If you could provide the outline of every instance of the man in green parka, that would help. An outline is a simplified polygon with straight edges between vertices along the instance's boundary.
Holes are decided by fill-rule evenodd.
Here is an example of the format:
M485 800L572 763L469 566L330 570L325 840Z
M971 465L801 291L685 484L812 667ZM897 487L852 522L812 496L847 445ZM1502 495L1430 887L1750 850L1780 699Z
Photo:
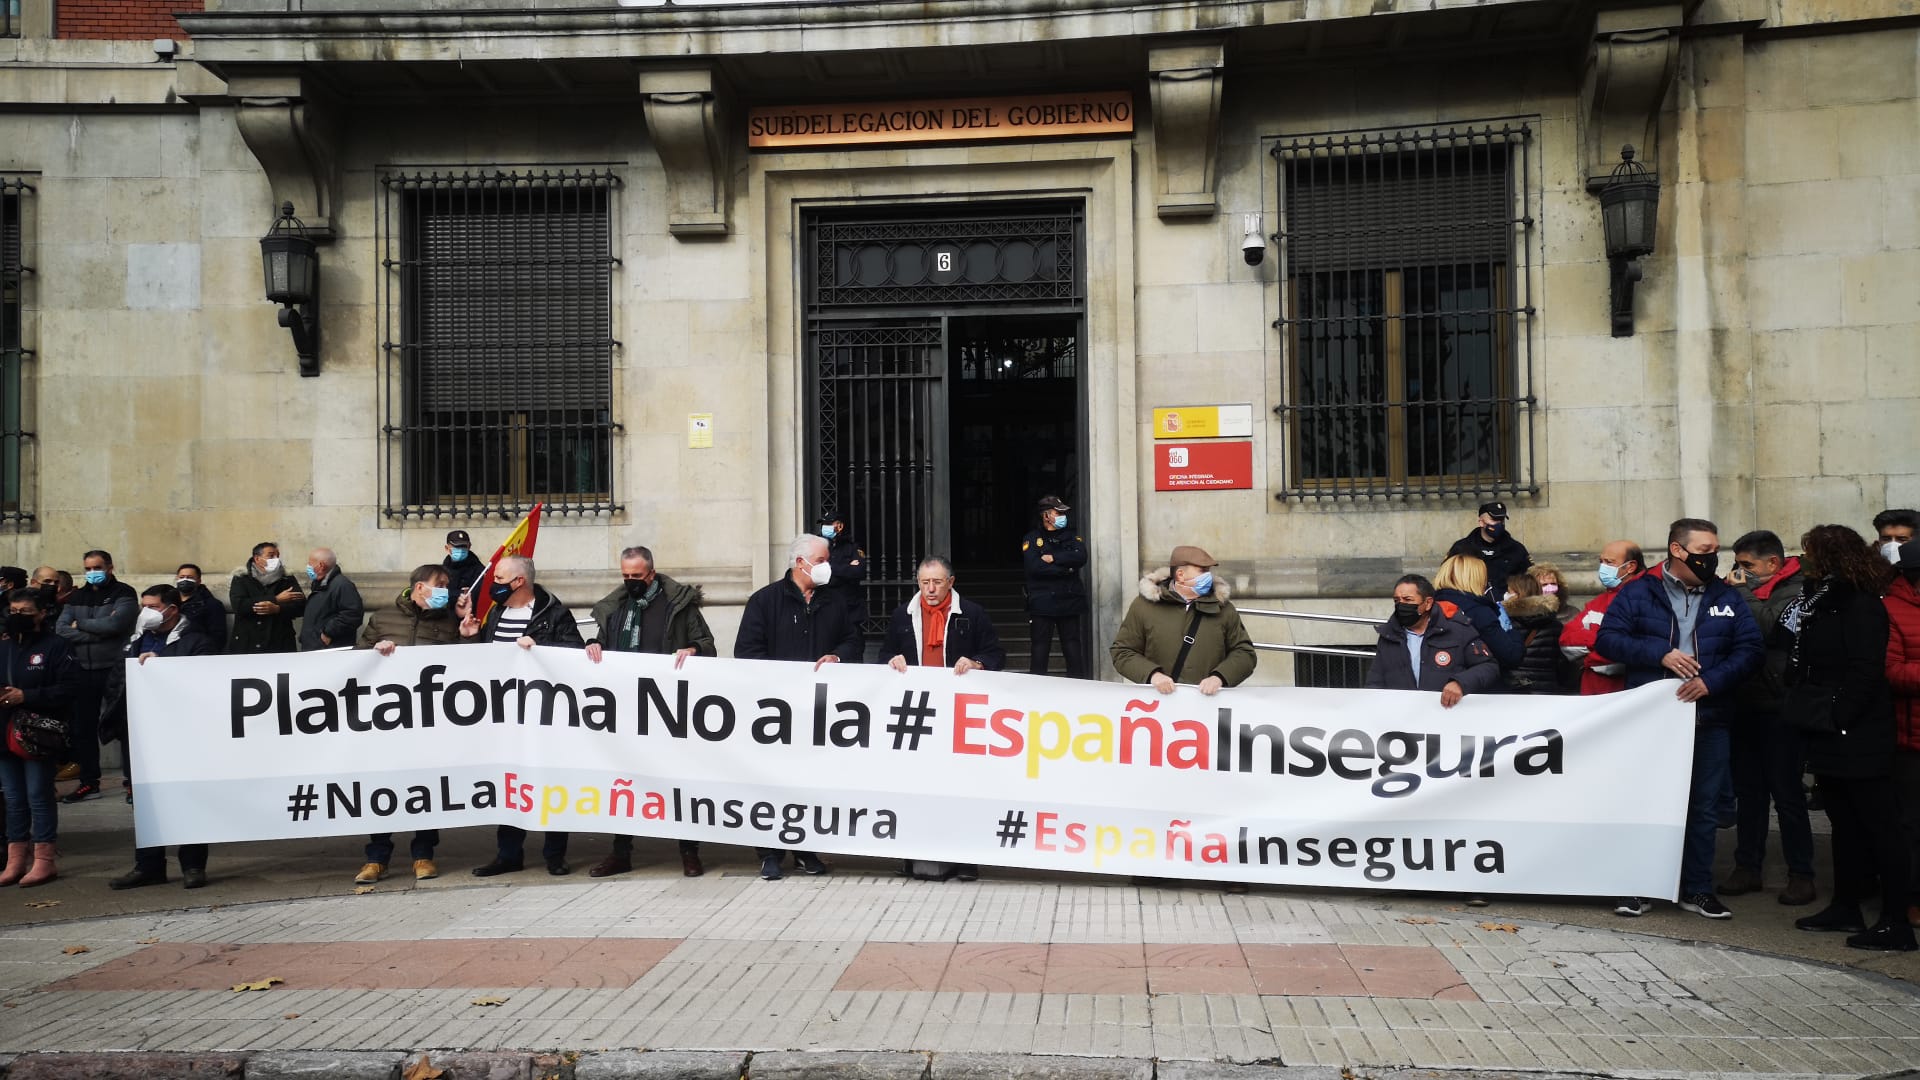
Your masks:
M1171 693L1177 684L1195 685L1203 694L1212 695L1224 686L1237 686L1252 675L1258 658L1238 613L1228 601L1227 585L1215 581L1212 569L1218 562L1198 546L1175 546L1167 567L1148 571L1140 581L1140 597L1133 600L1109 651L1116 671L1130 682L1150 684L1161 694Z

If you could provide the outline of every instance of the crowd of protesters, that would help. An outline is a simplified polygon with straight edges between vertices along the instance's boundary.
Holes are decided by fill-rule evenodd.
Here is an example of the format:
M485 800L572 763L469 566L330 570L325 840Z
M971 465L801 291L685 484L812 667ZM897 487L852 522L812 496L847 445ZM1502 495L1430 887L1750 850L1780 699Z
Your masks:
M1912 951L1920 914L1920 673L1920 511L1889 509L1876 517L1872 542L1845 525L1819 525L1802 535L1796 557L1773 531L1751 531L1732 541L1733 566L1723 576L1719 530L1710 520L1683 517L1670 525L1664 553L1652 558L1633 540L1605 544L1594 571L1601 592L1576 612L1568 603L1568 581L1559 567L1535 562L1509 531L1504 503L1482 504L1477 529L1457 543L1432 578L1408 574L1394 586L1394 617L1378 627L1379 642L1367 685L1378 688L1437 692L1448 709L1474 693L1603 694L1670 680L1678 700L1694 705L1693 757L1678 891L1680 908L1714 920L1733 916L1719 897L1761 892L1770 822L1777 819L1787 878L1776 899L1791 907L1819 900L1810 813L1817 798L1832 825L1832 873L1827 906L1795 922L1802 930L1844 932L1851 948ZM1712 880L1717 833L1734 829L1734 870L1718 885ZM1622 897L1615 913L1635 918L1652 909L1647 897Z
M1796 924L1804 930L1845 932L1858 949L1913 950L1920 824L1920 512L1892 509L1876 517L1874 542L1843 525L1820 525L1801 536L1797 556L1771 531L1740 535L1725 575L1718 527L1697 517L1673 521L1660 556L1625 538L1604 545L1594 570L1600 593L1576 611L1565 571L1532 559L1501 502L1490 502L1430 578L1412 573L1397 581L1366 685L1383 689L1436 692L1447 709L1473 694L1603 694L1670 679L1677 699L1695 705L1694 752L1678 893L1682 909L1716 920L1732 916L1719 897L1760 892L1770 824L1777 819L1786 876L1779 903L1809 906L1819 898L1809 811L1822 804L1834 829L1829 904ZM56 877L57 806L102 795L101 745L126 737L123 661L161 656L264 653L490 642L580 648L597 664L606 651L716 656L698 588L657 572L651 550L633 546L620 553L621 584L594 605L588 641L567 605L536 582L531 559L477 557L466 530L451 531L442 562L418 566L399 595L370 611L330 549L310 551L302 575L288 571L278 545L263 541L231 576L224 605L193 563L139 593L116 578L111 554L85 552L80 583L54 567L0 569L7 600L0 707L6 718L0 777L6 800L7 852L0 885L36 886ZM1109 650L1115 673L1166 694L1183 683L1211 696L1252 676L1257 655L1206 550L1185 544L1144 577ZM790 545L785 573L747 600L733 656L825 664L866 660L865 553L832 511ZM919 563L915 593L891 614L878 658L901 671L913 665L999 670L1007 660L985 607L959 597L953 563L933 554ZM1046 673L1045 638L1060 630L1070 676L1085 673L1078 648L1086 542L1066 529L1070 506L1050 495L1036 509L1040 526L1023 539L1038 673ZM484 878L524 869L525 831L498 826L494 858L471 872ZM817 853L759 848L762 878L778 880L789 858L806 875L831 872ZM141 848L116 890L167 882L165 849ZM369 836L357 884L381 881L396 851L393 834ZM437 830L418 830L408 844L415 879L436 878ZM185 845L175 854L187 889L206 884L207 846ZM602 878L632 869L632 837L618 836L590 874ZM567 833L545 833L540 854L550 875L570 874ZM1711 877L1718 831L1734 829L1734 871L1716 886ZM909 862L915 876L975 878L978 867ZM683 873L704 874L699 844L680 841ZM64 719L65 753L49 752L46 716ZM1614 911L1630 918L1651 910L1648 898L1621 897ZM121 783L127 802L135 798L131 769ZM56 782L76 785L56 800Z

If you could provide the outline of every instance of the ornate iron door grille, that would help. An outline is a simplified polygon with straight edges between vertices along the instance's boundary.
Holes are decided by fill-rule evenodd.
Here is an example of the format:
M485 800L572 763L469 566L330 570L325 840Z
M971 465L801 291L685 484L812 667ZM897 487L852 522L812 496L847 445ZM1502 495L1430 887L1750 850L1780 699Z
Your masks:
M18 529L32 525L35 517L25 493L23 463L27 446L35 436L26 427L25 391L28 383L26 369L34 354L25 344L25 283L33 268L25 263L29 239L26 226L26 203L35 189L24 180L0 176L0 525Z
M386 517L517 516L539 500L550 514L607 514L621 510L615 493L612 388L612 300L614 195L621 182L611 170L571 168L510 171L483 167L472 171L382 174L383 304L387 397L384 447L391 456L384 510Z
M868 634L883 633L892 610L913 593L917 559L930 552L948 552L951 544L948 410L949 334L946 314L1000 307L1022 312L1079 312L1083 306L1082 207L1079 203L913 206L809 213L803 223L811 416L809 514L831 509L842 514L868 554L866 589Z
M1273 409L1285 425L1285 485L1276 498L1306 499L1534 494L1531 296L1531 122L1515 120L1434 130L1371 130L1282 139L1273 147L1281 182L1282 316L1277 322L1288 363L1284 403Z

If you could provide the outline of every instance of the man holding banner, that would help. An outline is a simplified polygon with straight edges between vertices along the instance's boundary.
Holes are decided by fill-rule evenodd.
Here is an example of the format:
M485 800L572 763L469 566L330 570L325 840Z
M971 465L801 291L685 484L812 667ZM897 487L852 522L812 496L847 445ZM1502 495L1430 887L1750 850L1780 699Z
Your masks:
M861 663L865 642L852 607L823 592L834 572L827 540L818 534L800 534L789 544L789 568L784 576L751 594L745 606L734 649L735 658L811 662L816 670L830 663ZM782 875L783 849L757 847L763 880L778 880ZM831 870L813 851L795 851L796 866L807 875L821 875Z
M531 559L516 554L496 560L487 597L491 604L483 619L470 614L461 622L460 635L472 641L514 643L525 649L540 645L585 649L574 616L563 603L535 583L535 568ZM525 829L501 824L496 830L497 854L492 861L471 871L474 876L489 877L523 869ZM571 869L565 858L570 834L550 831L544 835L542 853L550 876L565 876Z

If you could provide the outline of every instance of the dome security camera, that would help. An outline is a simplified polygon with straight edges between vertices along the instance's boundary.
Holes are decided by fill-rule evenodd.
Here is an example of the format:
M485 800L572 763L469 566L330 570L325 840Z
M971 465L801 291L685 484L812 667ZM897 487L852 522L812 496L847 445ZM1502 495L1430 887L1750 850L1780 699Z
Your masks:
M1261 214L1254 213L1244 216L1245 232L1241 245L1244 262L1250 266L1259 266L1263 261L1267 244L1261 228Z

